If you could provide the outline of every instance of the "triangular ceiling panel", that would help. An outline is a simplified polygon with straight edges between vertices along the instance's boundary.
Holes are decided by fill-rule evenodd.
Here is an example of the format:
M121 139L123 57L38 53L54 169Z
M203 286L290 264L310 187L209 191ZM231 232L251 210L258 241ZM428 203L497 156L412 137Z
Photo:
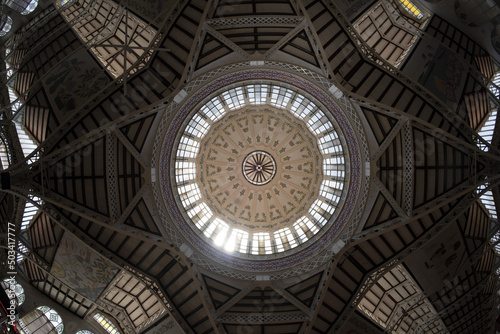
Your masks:
M203 280L207 289L211 300L215 308L218 309L224 305L230 300L237 294L241 291L240 289L227 284L217 280L205 275L202 275Z
M469 255L476 251L480 247L483 245L487 238L491 221L489 215L477 200L474 204L469 207L468 211L464 217L458 220L459 227L463 235L466 242L467 248Z
M42 142L45 140L47 133L47 128L50 112L49 108L29 104L25 106L24 120L24 124L26 128L29 132L38 142Z
M2 196L0 202L0 221L4 222L5 226L11 219L13 211L9 209L14 206L13 205L14 196L10 194L3 192L1 196Z
M49 263L51 263L55 255L57 249L56 247L64 232L64 230L52 221L46 213L40 213L30 225L29 234L33 250Z
M158 235L162 235L161 234L156 225L144 200L142 198L136 206L129 216L125 219L124 224L144 231Z
M288 292L292 295L298 300L302 302L306 307L311 307L313 301L315 297L319 287L323 273L324 272L320 272L308 278L285 289Z
M413 128L413 134L414 156L414 189L413 194L414 208L417 208L452 190L457 186L467 180L471 174L473 167L472 163L473 159L467 154L453 146L448 144L436 137L419 129ZM483 166L479 164L476 168L478 172L482 170Z
M144 169L134 156L120 140L116 139L117 143L116 150L116 155L118 183L118 189L117 191L119 199L119 211L122 212L125 210L142 186L143 182L143 178L142 176Z
M297 14L290 0L276 0L264 2L256 0L245 1L237 0L223 0L219 2L214 14L214 18L220 18L232 16L246 16L269 15L278 15L282 16L287 15L295 15Z
M402 207L403 199L404 183L403 176L404 178L403 158L403 136L401 130L394 138L377 162L379 169L377 175L381 182L398 204Z
M397 119L367 108L363 107L362 106L362 110L369 124L372 131L375 136L378 143L380 145L388 135L397 122Z
M382 224L390 220L394 219L398 217L397 213L391 205L380 192L372 208L369 216L367 219L363 229L367 229L377 225Z
M30 87L33 82L34 76L35 78L35 73L33 72L17 72L16 80L14 89L16 90L19 95L23 95Z
M51 165L48 174L49 181L49 186L51 190L81 206L88 208L104 215L109 215L107 183L106 178L106 173L108 162L106 151L106 140L101 138L83 147L55 163Z
M214 62L220 58L229 54L233 51L223 43L210 34L208 32L205 36L195 69L197 70L208 64Z
M469 124L473 129L478 130L481 126L486 118L488 117L490 110L489 98L486 89L481 89L476 91L472 92L465 93L463 96L469 120Z
M40 282L45 280L46 276L45 272L41 269L34 263L37 260L34 260L32 255L30 255L29 258L25 259L23 262L29 280L35 282Z
M60 123L50 106L47 95L44 89L39 89L38 91L32 87L27 98L24 115L24 125L31 135L39 142L44 141L48 135L50 135L60 124Z
M141 152L150 130L156 114L153 114L146 117L140 119L134 122L128 124L120 128L122 132L134 146L138 152Z
M319 64L312 46L307 35L305 31L301 31L301 32L288 41L284 46L280 48L281 51L304 60L306 62L315 66L319 66Z

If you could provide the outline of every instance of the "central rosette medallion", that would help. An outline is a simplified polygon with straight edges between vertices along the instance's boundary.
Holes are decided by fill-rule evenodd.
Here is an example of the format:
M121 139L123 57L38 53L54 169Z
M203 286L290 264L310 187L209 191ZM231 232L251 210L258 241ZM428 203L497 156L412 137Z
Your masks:
M242 168L243 174L247 180L249 182L255 185L264 185L271 181L274 176L276 172L276 164L273 157L269 153L262 151L254 151L248 155L243 162Z

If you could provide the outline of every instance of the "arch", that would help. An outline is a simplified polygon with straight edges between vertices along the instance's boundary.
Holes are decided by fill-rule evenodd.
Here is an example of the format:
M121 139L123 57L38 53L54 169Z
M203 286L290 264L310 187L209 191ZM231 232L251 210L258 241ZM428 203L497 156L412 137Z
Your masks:
M0 36L4 36L11 30L12 24L12 20L10 16L3 14L0 18L0 25L1 29L0 32Z
M105 316L99 313L94 313L93 317L108 333L113 334L120 334L117 327L114 324L114 323Z
M2 286L4 289L7 295L11 300L15 298L16 298L17 302L17 306L18 306L22 305L25 299L24 289L23 288L18 282L13 279L4 279L2 282Z
M47 306L41 306L36 309L42 311L44 315L51 323L57 331L58 333L62 333L64 328L62 319L56 311L51 308Z

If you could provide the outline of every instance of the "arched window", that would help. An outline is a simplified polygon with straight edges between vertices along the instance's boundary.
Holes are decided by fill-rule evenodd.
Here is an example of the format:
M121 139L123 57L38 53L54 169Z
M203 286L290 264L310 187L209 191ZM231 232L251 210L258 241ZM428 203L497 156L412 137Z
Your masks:
M23 15L27 15L33 12L36 8L38 4L38 0L32 0L25 9L25 10L20 13Z
M37 308L37 309L43 312L45 316L52 324L59 334L63 332L63 323L61 318L58 313L54 310L46 306L41 306Z
M0 32L0 36L4 36L11 30L12 24L12 18L4 14L0 16L0 28L1 28Z
M19 324L23 332L28 333L38 333L57 334L61 334L64 329L63 322L61 318L57 312L51 308L46 306L40 306L19 319Z
M81 330L75 333L76 334L94 334L93 332L86 330Z
M93 317L108 333L113 334L120 334L120 333L116 327L108 318L104 316L99 313L95 313Z
M60 7L65 6L70 4L74 1L72 0L62 0L59 2L59 6L62 6ZM80 333L79 331L77 334Z
M5 290L7 295L11 300L15 298L17 301L17 306L18 306L22 305L25 299L25 296L23 287L13 279L5 279L1 284L4 289Z

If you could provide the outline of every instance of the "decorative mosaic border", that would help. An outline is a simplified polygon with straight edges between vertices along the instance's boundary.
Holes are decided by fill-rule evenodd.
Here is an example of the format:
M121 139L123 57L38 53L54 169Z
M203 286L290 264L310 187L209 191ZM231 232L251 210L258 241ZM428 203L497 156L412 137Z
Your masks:
M168 211L177 227L190 244L199 252L221 264L234 269L255 272L267 272L283 270L309 259L321 252L337 238L353 211L358 195L361 178L361 160L356 135L347 118L333 100L322 90L309 81L286 72L268 69L256 69L236 72L217 79L208 84L195 93L179 110L170 124L161 150L159 162L159 175L161 191ZM212 246L196 234L185 220L176 203L172 189L171 178L171 154L175 146L175 139L185 120L195 107L205 99L218 90L230 85L250 80L272 80L291 85L305 91L315 98L329 111L339 126L346 141L346 145L349 151L350 165L350 174L349 187L344 204L336 219L325 233L308 247L293 254L273 259L256 260L239 258L228 254Z

